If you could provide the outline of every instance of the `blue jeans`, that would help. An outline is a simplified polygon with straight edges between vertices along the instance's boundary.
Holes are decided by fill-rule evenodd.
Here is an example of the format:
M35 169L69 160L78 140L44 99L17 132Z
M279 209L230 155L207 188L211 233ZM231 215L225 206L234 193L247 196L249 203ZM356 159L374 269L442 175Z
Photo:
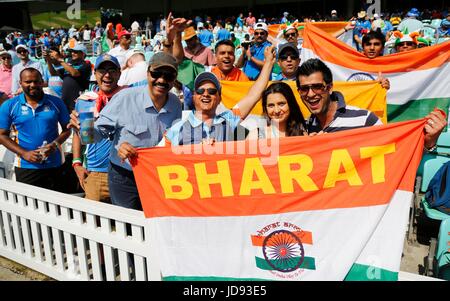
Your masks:
M123 207L131 209L142 210L142 206L140 200L133 172L118 166L114 164L110 163L108 170L108 181L111 200L112 204Z

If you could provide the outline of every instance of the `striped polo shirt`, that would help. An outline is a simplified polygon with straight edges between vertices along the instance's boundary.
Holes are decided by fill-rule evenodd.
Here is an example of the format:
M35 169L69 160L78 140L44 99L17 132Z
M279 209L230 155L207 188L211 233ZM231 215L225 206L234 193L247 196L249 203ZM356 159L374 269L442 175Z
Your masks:
M381 120L373 113L367 110L356 107L346 105L342 93L336 91L331 94L331 101L338 101L338 107L331 123L322 130L319 120L313 113L307 122L307 129L308 133L321 132L319 131L330 132L335 132L352 129L372 126L375 125L382 125Z

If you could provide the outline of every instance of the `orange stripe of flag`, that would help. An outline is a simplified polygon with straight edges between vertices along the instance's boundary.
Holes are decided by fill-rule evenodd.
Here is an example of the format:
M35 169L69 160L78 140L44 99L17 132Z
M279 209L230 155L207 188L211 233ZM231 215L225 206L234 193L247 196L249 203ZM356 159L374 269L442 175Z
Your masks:
M312 232L306 231L297 231L295 232L291 232L296 236L298 237L303 244L307 244L312 245L313 243L312 236ZM267 236L262 236L252 235L252 244L253 246L262 247L263 245L264 240L266 237ZM269 246L272 246L270 243Z

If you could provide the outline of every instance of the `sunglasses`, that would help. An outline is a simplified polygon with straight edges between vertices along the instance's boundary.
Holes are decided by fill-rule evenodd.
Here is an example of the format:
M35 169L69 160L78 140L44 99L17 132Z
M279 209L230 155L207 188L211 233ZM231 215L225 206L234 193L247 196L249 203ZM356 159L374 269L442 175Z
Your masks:
M299 56L295 54L281 54L280 56L279 54L279 59L282 60L287 60L290 56L291 60L295 60L299 59Z
M177 76L177 74L173 72L163 71L157 70L153 70L155 71L149 71L150 74L152 78L157 79L163 77L166 81L170 82L175 80Z
M206 88L208 89L203 88L199 88L195 90L196 94L203 95L206 90L209 95L216 95L218 91L216 88Z
M21 50L18 50L17 53L20 54L24 53L28 53L28 50L23 50L25 49Z
M294 37L298 34L296 33L289 33L291 34L287 34L283 35L286 37L284 38Z
M406 46L413 46L416 44L412 42L402 42L397 45L397 46L401 47Z
M304 85L300 85L298 89L299 93L303 95L305 95L309 92L310 88L315 94L319 94L323 92L327 87L329 85L325 85L321 83L316 83L318 84Z

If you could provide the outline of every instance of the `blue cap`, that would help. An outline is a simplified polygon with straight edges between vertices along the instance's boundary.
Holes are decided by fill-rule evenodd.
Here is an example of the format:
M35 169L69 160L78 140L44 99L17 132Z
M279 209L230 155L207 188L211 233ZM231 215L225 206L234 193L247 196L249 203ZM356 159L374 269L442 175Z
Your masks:
M102 63L106 62L110 62L113 63L120 71L120 64L117 58L116 57L106 53L100 55L96 60L94 68L96 70Z
M85 54L87 54L87 48L82 44L77 43L73 48L70 48L70 50L75 51L80 51L84 53Z
M418 17L420 13L417 8L412 8L407 14L408 17Z

